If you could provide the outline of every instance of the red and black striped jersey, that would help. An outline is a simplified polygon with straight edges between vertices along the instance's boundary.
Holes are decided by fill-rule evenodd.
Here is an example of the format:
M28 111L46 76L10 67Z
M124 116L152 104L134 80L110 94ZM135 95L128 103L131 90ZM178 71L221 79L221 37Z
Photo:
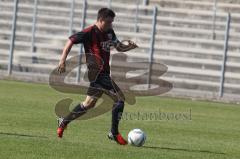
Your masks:
M110 30L106 32L102 32L96 25L92 25L81 31L69 37L73 44L77 44L81 43L84 45L84 49L85 51L87 64L89 64L94 61L92 59L94 58L97 65L100 70L100 73L103 73L110 74L110 67L109 63L110 57L110 49L114 44L118 42L118 40L115 34L113 29L110 29Z

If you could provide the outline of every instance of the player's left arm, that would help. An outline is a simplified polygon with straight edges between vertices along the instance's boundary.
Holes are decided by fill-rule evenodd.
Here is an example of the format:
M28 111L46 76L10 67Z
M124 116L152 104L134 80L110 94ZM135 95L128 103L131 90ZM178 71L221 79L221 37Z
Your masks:
M127 40L120 42L116 36L115 32L112 30L113 38L112 37L113 42L113 46L115 47L117 51L122 52L126 52L130 50L134 49L138 47L137 44L136 44L130 40ZM127 44L124 43L127 42Z
M127 43L129 44L123 44L125 43L121 42L118 41L115 45L116 50L120 52L126 52L130 50L134 49L138 47L137 44L136 44L130 40L127 40Z

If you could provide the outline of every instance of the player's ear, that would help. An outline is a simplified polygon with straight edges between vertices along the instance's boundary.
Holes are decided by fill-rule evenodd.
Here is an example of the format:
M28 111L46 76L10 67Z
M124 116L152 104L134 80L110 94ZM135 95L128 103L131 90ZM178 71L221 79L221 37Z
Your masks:
M101 23L103 22L103 18L100 17L97 21Z

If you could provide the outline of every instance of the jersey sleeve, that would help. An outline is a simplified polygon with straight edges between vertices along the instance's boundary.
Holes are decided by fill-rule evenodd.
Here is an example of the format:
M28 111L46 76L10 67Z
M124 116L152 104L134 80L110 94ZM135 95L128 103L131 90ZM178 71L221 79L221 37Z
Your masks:
M74 44L85 43L89 41L90 39L90 37L89 32L86 32L83 31L79 32L70 36L69 38L72 42Z

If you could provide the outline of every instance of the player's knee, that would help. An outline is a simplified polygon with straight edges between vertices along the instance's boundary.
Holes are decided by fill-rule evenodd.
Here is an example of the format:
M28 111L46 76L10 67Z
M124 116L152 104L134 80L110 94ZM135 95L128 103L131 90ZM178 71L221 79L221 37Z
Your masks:
M93 102L84 102L82 103L86 109L90 109L94 107L95 105L95 103Z
M117 102L118 104L124 107L124 101L121 101L121 100Z
M123 110L124 108L124 101L116 101L118 102L114 102L116 103L114 104L116 108L116 109Z
M94 107L96 103L97 100L95 99L87 99L82 103L86 109L89 109Z

